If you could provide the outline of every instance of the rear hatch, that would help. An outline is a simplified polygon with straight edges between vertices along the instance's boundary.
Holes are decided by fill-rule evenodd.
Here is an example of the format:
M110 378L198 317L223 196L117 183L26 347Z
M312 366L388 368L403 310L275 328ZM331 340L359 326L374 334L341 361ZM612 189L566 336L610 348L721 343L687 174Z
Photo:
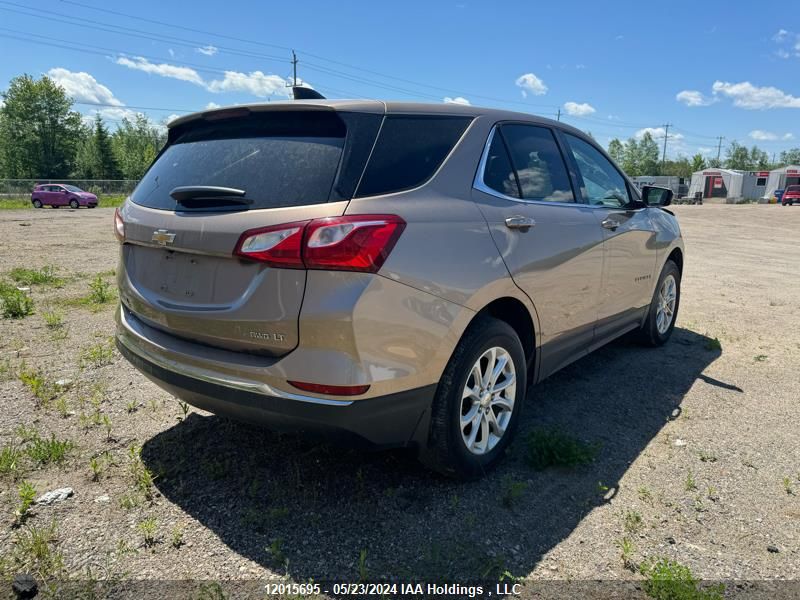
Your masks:
M361 175L382 119L382 104L375 113L337 111L325 106L303 105L258 110L245 108L210 112L171 128L167 145L120 211L126 227L119 278L121 301L143 322L175 336L220 348L276 356L289 352L298 344L298 317L305 289L306 270L273 267L233 255L240 237L246 230L312 219L342 215Z

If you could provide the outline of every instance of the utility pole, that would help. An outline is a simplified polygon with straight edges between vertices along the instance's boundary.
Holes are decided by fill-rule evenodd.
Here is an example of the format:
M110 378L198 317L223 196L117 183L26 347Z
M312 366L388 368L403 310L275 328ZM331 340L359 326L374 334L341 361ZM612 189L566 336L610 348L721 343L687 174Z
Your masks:
M662 168L665 164L666 156L667 141L669 136L668 133L669 127L672 125L669 123L665 123L663 126L665 131L664 135L664 139L662 159Z
M558 108L557 116L557 120L560 121L561 110L562 109Z
M717 161L719 164L721 152L721 145L724 138L724 136L718 136L718 144Z
M292 50L292 62L291 60L293 67L293 86L296 87L297 85L297 66L298 60L296 54L294 50Z

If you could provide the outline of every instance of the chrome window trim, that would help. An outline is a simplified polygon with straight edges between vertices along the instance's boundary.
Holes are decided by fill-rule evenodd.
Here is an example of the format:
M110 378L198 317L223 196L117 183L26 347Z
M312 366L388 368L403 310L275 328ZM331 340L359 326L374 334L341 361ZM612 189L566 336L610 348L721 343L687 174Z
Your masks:
M610 210L619 210L629 212L638 211L648 207L634 208L616 207L612 207L601 205L592 205L574 200L569 202L521 199L506 195L485 184L483 178L490 148L499 124L495 124L492 128L485 144L473 183L473 188L481 192L497 198L523 204L567 207ZM543 125L531 123L530 126L547 127Z

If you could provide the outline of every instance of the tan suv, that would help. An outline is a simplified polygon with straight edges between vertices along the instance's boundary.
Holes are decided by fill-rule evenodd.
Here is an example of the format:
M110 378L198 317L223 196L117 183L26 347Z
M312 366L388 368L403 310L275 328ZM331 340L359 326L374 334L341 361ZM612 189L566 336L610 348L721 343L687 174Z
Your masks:
M515 433L529 386L622 334L635 330L646 343L659 346L670 337L678 308L684 247L676 218L666 209L673 193L661 188L636 188L590 137L566 125L529 115L467 106L348 101L299 101L219 109L187 116L171 123L167 145L115 217L115 231L121 243L117 344L124 357L160 386L198 408L276 429L328 435L380 447L413 447L427 465L457 477L477 476L497 463Z

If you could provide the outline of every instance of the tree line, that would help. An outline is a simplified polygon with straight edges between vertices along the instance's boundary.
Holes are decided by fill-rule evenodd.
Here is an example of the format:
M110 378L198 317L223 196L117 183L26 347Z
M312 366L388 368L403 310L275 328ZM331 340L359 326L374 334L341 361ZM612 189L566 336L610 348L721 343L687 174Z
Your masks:
M792 164L800 164L800 148L794 148L780 152L778 161L772 162L768 154L755 145L749 148L733 140L727 148L724 160L708 159L699 153L690 158L682 156L662 162L659 147L648 131L639 139L633 137L624 142L616 138L609 142L608 153L627 174L632 177L648 175L666 175L690 178L693 172L700 171L707 168L723 168L746 171L765 171Z
M37 80L27 74L12 79L7 90L1 93L3 103L0 107L0 178L23 179L45 179L67 178L90 179L140 179L166 141L166 132L139 113L132 119L124 118L112 133L99 113L90 123L85 122L81 114L73 109L74 104L63 89L47 76Z

